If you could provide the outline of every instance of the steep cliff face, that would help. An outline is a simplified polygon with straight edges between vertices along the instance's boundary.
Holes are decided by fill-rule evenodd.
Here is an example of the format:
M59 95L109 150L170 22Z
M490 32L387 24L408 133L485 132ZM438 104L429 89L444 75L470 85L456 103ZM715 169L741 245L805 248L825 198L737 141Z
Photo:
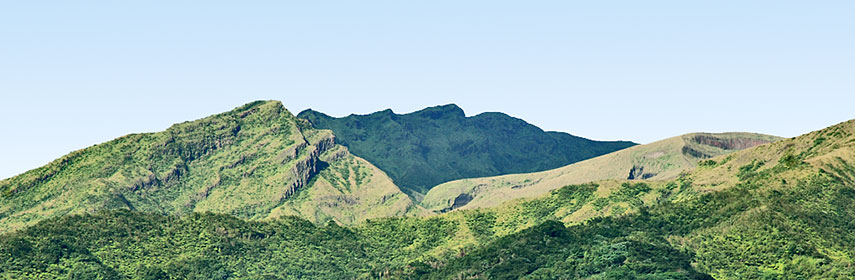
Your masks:
M741 150L764 144L770 143L771 141L767 139L760 139L752 137L736 137L724 138L709 134L700 134L690 137L692 141L699 144L711 146L726 150Z
M294 159L294 165L289 171L293 177L293 181L286 189L283 195L279 197L279 201L286 199L292 195L308 183L310 179L318 173L320 159L320 155L328 150L335 145L334 136L327 131L321 133L313 131L309 133L321 135L305 139L304 142L294 149L294 154L293 159L298 154L305 154L306 156L298 159Z
M699 159L705 159L714 157L720 155L757 146L773 142L777 138L763 137L757 134L737 133L723 133L719 134L705 133L696 133L683 136L685 144L682 150L683 154L687 156Z
M248 104L231 111L194 121L177 124L162 132L130 135L74 152L47 165L0 182L0 231L15 229L52 217L73 213L85 213L107 208L124 208L149 212L184 214L195 211L207 211L230 214L245 218L261 219L270 216L271 212L312 185L318 175L326 168L336 164L321 159L329 151L338 149L331 131L314 129L305 121L295 117L277 101L262 101ZM384 192L393 192L398 189L389 181L389 186L384 186ZM378 177L376 181L381 183L385 178ZM288 214L303 215L301 211Z

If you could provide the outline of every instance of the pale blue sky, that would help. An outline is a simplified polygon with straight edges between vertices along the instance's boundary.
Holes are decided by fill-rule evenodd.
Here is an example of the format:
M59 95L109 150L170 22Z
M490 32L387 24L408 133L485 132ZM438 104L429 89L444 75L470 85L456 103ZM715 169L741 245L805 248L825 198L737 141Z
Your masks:
M0 132L0 179L43 165L64 154L129 133L159 131L173 123L205 117L257 99L280 99L294 114L308 107L337 116L388 109L403 113L438 104L457 103L470 115L486 111L502 111L544 128L600 140L630 140L644 143L689 132L751 131L791 137L855 117L855 1L454 1L4 1L0 6Z

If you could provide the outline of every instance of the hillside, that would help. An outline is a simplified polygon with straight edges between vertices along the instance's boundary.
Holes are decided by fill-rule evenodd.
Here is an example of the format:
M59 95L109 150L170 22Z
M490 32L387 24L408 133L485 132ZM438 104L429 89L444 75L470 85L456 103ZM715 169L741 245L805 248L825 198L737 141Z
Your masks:
M468 209L493 206L515 198L540 196L552 190L568 185L609 179L642 180L660 180L674 178L682 172L696 167L700 161L706 159L778 140L780 137L749 133L692 133L622 150L555 169L542 172L457 180L439 185L431 189L422 201L422 205L435 212L443 212L459 208Z
M176 214L206 211L229 214L248 219L274 218L283 215L300 215L312 221L324 222L334 220L347 224L378 216L401 215L421 212L391 181L384 173L368 162L350 154L345 147L335 144L335 138L331 131L313 129L303 120L295 118L277 101L259 101L242 106L232 111L194 121L177 124L162 132L127 135L111 141L73 152L44 166L0 182L0 232L22 228L51 217L92 212L104 209L128 209L137 211Z
M525 259L509 263L507 253L534 249L517 240L519 234L558 220L566 226L569 234L581 239L594 238L608 245L608 249L574 260L570 258L525 273L531 278L585 278L587 259L619 256L617 262L629 266L632 247L687 253L694 269L717 279L850 279L854 277L855 236L851 234L855 228L855 144L855 119L815 132L707 159L698 168L683 172L674 179L657 181L609 180L586 184L565 186L549 192L545 197L516 199L495 207L451 212L439 216L461 221L465 228L458 231L454 248L480 247L476 252L452 260L434 271L440 275L485 275L502 271L508 266L526 264ZM680 259L680 254L649 251L643 259L669 258ZM603 278L631 278L632 273L615 275L611 270ZM505 246L478 246L491 239ZM574 245L586 244L583 240L575 239ZM487 238L477 232L491 233ZM521 246L526 249L512 249Z
M522 120L500 113L484 113L467 118L462 109L452 104L427 108L410 114L395 114L390 109L366 115L352 115L338 119L310 109L302 112L297 117L308 119L315 128L333 130L339 143L347 147L356 155L373 163L386 172L401 189L419 200L433 186L456 179L548 170L632 146L635 143L620 141L610 142L594 141L559 132L546 132Z
M249 222L225 215L196 213L181 217L126 211L116 211L54 218L24 230L0 235L0 277L65 278L92 277L150 279L212 278L323 279L336 278L483 279L849 279L854 278L855 228L855 119L817 132L708 159L704 164L673 179L660 181L612 180L565 186L539 197L514 200L493 208L456 211L430 217L372 219L355 227L317 226L299 218L286 217L262 222Z

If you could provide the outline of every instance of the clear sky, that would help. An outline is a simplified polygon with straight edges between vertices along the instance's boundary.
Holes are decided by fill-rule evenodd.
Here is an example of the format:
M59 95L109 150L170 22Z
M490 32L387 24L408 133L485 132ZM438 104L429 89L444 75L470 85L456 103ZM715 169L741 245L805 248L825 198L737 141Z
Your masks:
M456 103L469 115L499 110L544 128L600 140L629 140L644 143L689 132L751 131L790 137L855 118L855 1L422 1L176 1L5 1L0 12L0 179L43 165L63 154L130 133L160 131L175 123L225 111L256 99L280 99L294 114L308 107L336 116L388 109L403 113L434 105Z

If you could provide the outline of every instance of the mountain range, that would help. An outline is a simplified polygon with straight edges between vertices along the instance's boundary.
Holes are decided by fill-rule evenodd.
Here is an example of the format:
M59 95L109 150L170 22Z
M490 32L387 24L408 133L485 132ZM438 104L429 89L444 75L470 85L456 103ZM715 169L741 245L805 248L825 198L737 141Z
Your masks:
M401 116L388 111L336 119L310 110L293 117L278 101L259 101L204 119L177 124L162 132L130 135L74 152L47 165L0 182L0 278L21 279L334 279L471 279L852 279L855 241L855 119L789 139L753 133L692 133L644 145L621 142L602 142L542 131L520 120L493 113L467 117L455 106L440 106ZM464 171L402 187L410 168L454 158ZM571 151L548 160L524 160L547 151ZM549 146L525 155L517 154L536 142ZM477 145L464 155L459 143ZM454 168L448 163L423 174ZM550 168L549 161L566 161Z
M336 134L338 143L347 147L355 154L373 163L386 172L403 191L418 199L436 185L458 179L540 171L548 170L636 145L627 141L595 141L560 132L547 132L520 119L501 113L489 112L467 117L461 108L453 104L428 108L408 114L397 114L389 110L382 111L366 115L351 115L341 118L335 118L313 110L304 110L297 117L309 120L314 127L321 129L330 129Z

